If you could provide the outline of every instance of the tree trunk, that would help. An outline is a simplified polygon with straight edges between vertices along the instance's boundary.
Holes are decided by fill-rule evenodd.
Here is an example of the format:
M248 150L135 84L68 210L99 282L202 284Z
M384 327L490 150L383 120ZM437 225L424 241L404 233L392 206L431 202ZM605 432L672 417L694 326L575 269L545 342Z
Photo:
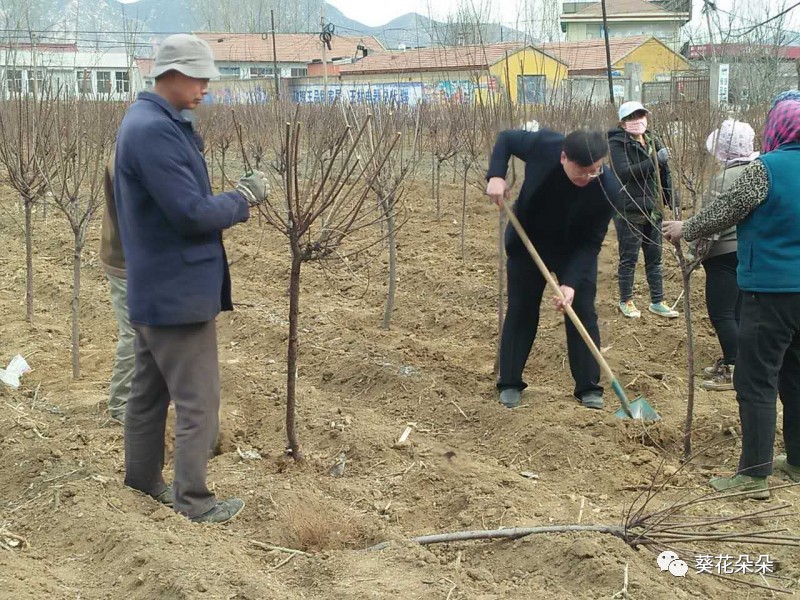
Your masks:
M464 163L463 190L462 203L461 240L461 259L465 261L466 255L465 245L466 229L467 201L467 182L468 178L469 164L466 159Z
M684 426L684 459L687 460L692 456L692 435L694 400L695 400L695 387L694 383L695 375L695 362L692 317L690 296L691 290L691 271L688 271L685 262L681 256L681 265L683 276L684 299L683 300L687 339L688 377L688 388L687 409L686 418Z
M431 183L432 199L436 199L436 187L435 183L436 179L436 166L437 160L435 154L432 158L432 162L431 164L432 168L431 175Z
M383 208L386 218L388 230L389 254L389 285L385 310L383 321L381 326L383 330L388 330L390 326L391 316L393 310L396 291L396 241L395 218L393 197L391 196L382 200Z
M289 289L290 296L289 317L289 334L287 358L287 402L286 415L287 451L296 460L302 460L302 458L296 433L296 382L298 339L299 304L300 288L300 279L302 262L297 240L292 240L292 259Z
M221 150L222 155L221 162L221 185L219 189L222 190L227 187L225 166L226 162L226 148Z
M34 275L32 253L32 214L33 204L30 199L23 198L24 203L25 221L25 241L26 263L26 318L29 323L33 323L34 311L34 290L33 281Z
M71 305L72 335L71 333L72 361L72 371L73 379L76 380L80 378L80 351L79 344L80 328L79 324L80 308L81 266L82 241L80 233L76 233L74 242L73 265L73 289Z
M437 221L441 216L441 208L440 191L441 169L441 163L437 158L436 161L435 188L436 211L436 215Z
M209 160L207 161L209 172L210 185L213 193L215 189L214 185L215 167L215 153L213 147L208 150L208 156Z

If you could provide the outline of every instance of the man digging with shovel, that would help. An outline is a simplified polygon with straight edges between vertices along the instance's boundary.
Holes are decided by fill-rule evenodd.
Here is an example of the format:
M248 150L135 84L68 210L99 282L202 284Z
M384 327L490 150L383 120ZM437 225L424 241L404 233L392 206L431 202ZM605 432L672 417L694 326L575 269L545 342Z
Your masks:
M554 298L555 307L562 311L571 305L597 348L600 342L595 301L598 265L597 258L612 215L612 202L619 190L619 184L612 172L603 168L603 162L609 151L605 135L597 131L577 130L566 136L545 129L535 132L509 130L499 133L490 160L486 193L502 209L510 194L505 178L510 157L515 156L525 162L525 179L513 211L547 267L559 279L561 295ZM537 332L541 300L547 283L515 229L509 224L506 233L508 308L503 327L500 350L499 400L505 407L514 408L520 404L522 390L526 387L522 375ZM570 369L575 382L574 395L584 407L598 409L603 408L603 388L599 385L600 367L574 324L565 320Z

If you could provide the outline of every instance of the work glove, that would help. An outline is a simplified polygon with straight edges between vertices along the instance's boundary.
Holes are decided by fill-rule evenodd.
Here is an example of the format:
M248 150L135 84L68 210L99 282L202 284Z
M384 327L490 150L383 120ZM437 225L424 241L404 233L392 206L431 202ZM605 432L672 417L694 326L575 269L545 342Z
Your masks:
M270 190L269 180L264 172L260 171L255 171L241 178L237 184L236 188L246 199L251 206L256 206L264 203L268 198Z
M657 153L657 158L660 164L665 164L671 156L671 154L668 148L664 147L659 149Z

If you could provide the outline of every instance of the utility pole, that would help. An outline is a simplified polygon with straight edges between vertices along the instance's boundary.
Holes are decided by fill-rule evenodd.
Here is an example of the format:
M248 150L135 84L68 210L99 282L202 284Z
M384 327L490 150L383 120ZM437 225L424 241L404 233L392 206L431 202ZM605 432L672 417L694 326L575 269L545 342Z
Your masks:
M615 105L615 99L613 83L612 69L610 47L607 17L606 0L601 0L602 16L605 46L606 55L607 75L608 80L610 101L611 105Z
M30 32L31 46L31 60L32 70L29 76L29 80L32 84L32 90L34 101L38 98L37 70L36 53L36 40L37 34ZM20 86L21 88L21 81Z
M276 37L274 17L274 10L270 9L271 17L272 42L273 54L273 71L275 82L275 96L276 102L280 97L280 81L277 64L276 43Z
M324 100L327 104L328 101L328 84L327 61L327 42L325 39L321 39L323 48L322 49L323 73ZM320 11L321 15L320 22L322 35L324 35L325 29L325 2L322 2Z

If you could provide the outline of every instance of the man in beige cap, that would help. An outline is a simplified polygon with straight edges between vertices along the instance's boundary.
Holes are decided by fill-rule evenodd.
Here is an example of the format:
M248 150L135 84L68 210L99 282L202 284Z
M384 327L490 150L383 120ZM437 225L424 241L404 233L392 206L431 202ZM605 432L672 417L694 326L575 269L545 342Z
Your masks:
M125 484L149 495L196 522L222 523L234 517L245 504L238 498L219 501L208 488L206 481L208 453L217 436L219 421L220 387L215 318L221 310L232 310L230 276L221 231L248 219L250 207L266 200L269 186L263 173L257 172L240 179L236 190L213 195L207 169L192 126L181 112L201 104L210 79L218 76L209 45L195 36L180 33L164 40L155 58L155 91L141 93L124 118L117 137L114 189L119 228L127 268L129 316L135 331L135 369L125 417ZM170 401L174 402L177 415L173 486L167 486L162 476L166 416Z

